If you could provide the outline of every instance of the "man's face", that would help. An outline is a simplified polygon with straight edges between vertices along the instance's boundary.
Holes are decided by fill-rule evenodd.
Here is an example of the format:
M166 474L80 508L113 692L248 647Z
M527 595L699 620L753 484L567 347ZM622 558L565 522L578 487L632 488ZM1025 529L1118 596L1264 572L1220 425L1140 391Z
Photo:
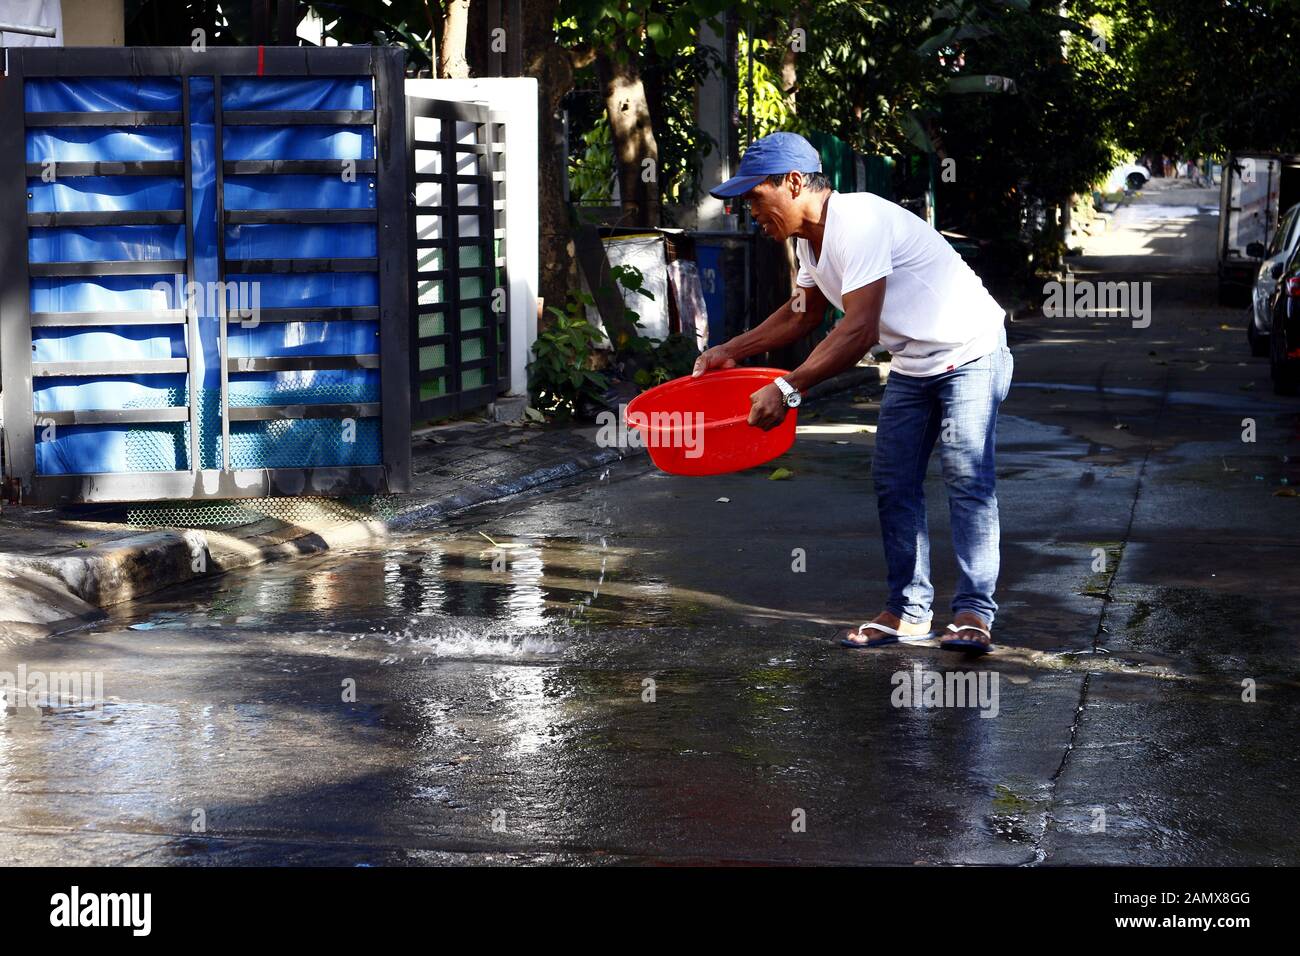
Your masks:
M796 197L802 190L802 177L797 173L788 174L779 186L764 181L744 195L752 216L768 237L783 241L793 234L798 222Z

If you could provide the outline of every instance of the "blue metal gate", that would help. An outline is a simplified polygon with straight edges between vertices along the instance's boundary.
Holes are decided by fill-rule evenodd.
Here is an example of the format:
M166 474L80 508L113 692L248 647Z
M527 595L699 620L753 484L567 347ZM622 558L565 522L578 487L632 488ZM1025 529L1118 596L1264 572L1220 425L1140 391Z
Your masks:
M8 266L0 280L0 361L3 377L7 469L32 501L124 501L403 491L410 483L408 178L401 51L390 48L151 49L10 49L9 76L0 82L0 256Z

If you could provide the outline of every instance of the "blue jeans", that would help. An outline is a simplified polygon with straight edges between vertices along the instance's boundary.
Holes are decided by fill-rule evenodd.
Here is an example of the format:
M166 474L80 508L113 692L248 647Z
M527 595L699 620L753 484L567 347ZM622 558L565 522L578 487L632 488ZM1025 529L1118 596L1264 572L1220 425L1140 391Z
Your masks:
M995 434L999 406L1009 393L1014 363L1004 335L998 349L949 372L923 377L890 374L880 410L872 468L887 566L888 611L911 623L929 622L934 591L930 578L930 550L923 483L934 444L939 442L943 475L948 491L951 527L959 574L951 610L974 612L991 626L997 609L993 596L999 569L999 520L995 486Z

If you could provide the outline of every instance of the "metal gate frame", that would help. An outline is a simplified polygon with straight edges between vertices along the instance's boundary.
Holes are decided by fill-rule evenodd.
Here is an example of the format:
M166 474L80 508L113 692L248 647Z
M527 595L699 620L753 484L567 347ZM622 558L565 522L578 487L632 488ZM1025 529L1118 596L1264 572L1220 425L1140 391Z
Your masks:
M296 47L210 48L201 52L185 48L15 48L7 50L8 73L0 82L0 263L0 380L3 390L7 473L21 482L23 498L39 503L241 498L281 495L342 495L410 490L410 271L407 128L404 89L404 51L393 47L300 48ZM358 270L373 265L379 290L378 307L262 310L261 321L377 319L381 330L379 355L353 356L230 358L226 353L225 297L220 297L222 468L201 469L197 452L197 371L191 360L199 346L197 317L192 310L31 314L29 278L39 275L91 275L184 272L187 282L194 280L189 77L214 78L219 281L226 282L225 229L227 222L295 223L333 220L334 210L273 210L231 213L224 209L223 183L226 173L318 172L343 161L302 160L226 161L222 159L221 77L369 76L375 85L373 111L257 111L260 115L226 113L225 122L340 122L375 126L376 202L369 220L377 222L377 262L340 259L256 260L267 272ZM128 374L186 373L188 407L41 413L58 424L107 424L187 421L190 426L189 470L57 475L36 475L32 374ZM28 214L25 132L34 116L38 125L182 126L183 163L58 163L61 175L176 175L184 166L185 210ZM229 421L355 416L381 418L381 465L229 469ZM28 225L184 223L187 259L183 261L28 263ZM181 113L25 113L25 77L112 77L158 76L181 78ZM32 325L185 325L185 359L63 363L33 368ZM381 403L360 405L290 405L228 409L227 378L230 371L298 370L379 367Z
M507 361L508 284L505 280L504 228L498 225L498 214L503 215L505 146L503 117L482 106L462 102L407 96L407 137L411 154L412 197L421 182L440 184L440 203L423 205L414 199L410 217L410 236L413 264L410 280L412 327L410 365L412 417L415 422L451 416L492 402L510 379L503 366ZM460 309L476 305L483 307L484 319L479 329L462 329ZM442 281L443 297L437 303L420 304L419 285L431 281ZM420 369L421 348L444 345L444 363L427 369ZM439 120L438 140L416 139L416 117ZM439 238L419 238L418 221L421 216L442 217ZM483 337L483 357L462 362L461 343L470 337ZM460 286L461 278L482 275L487 295L462 296ZM441 269L419 270L420 250L442 248ZM416 150L439 154L439 172L417 172ZM430 336L420 336L420 317L437 314L443 317L443 331ZM459 250L466 245L478 245L482 265L462 268L459 263ZM467 214L478 218L478 237L462 241L458 220ZM477 130L473 143L459 143L455 124L472 123ZM446 379L444 394L425 399L421 397L422 385ZM470 184L478 186L478 203L460 203L459 186ZM484 384L465 389L463 372L484 369ZM473 174L461 174L457 168L464 153L476 157Z

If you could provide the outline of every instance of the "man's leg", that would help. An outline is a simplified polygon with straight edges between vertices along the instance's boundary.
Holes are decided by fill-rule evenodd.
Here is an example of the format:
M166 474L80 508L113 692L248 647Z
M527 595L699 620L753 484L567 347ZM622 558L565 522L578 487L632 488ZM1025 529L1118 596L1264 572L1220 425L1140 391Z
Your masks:
M931 381L902 375L889 376L879 415L872 469L887 567L888 611L907 622L919 625L930 620L933 588L930 578L929 543L923 482L927 466L938 433L940 416Z
M940 454L948 490L952 533L959 573L952 605L953 614L964 616L956 624L971 623L962 613L974 615L991 628L997 608L993 595L999 571L1000 534L995 471L995 441L998 410L1009 389L1013 366L1010 350L1002 345L993 352L944 376L938 390L943 419L940 431Z

